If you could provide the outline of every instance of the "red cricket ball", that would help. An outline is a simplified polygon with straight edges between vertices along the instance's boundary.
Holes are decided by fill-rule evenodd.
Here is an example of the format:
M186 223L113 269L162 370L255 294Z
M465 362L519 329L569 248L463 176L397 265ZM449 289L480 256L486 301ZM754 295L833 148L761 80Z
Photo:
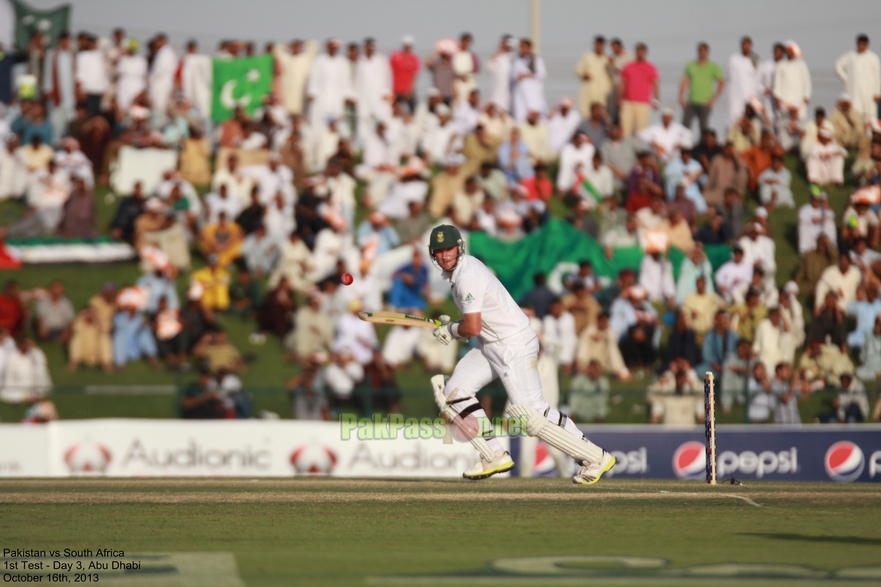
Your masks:
M344 273L341 277L340 279L342 283L343 284L347 286L352 284L354 279L353 276L349 273Z

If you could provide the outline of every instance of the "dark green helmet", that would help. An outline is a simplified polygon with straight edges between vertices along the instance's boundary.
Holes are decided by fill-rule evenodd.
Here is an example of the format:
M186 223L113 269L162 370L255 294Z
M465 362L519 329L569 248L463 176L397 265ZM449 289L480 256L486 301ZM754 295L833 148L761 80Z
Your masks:
M460 243L464 245L460 232L455 226L449 225L441 225L434 228L431 232L429 246L429 251L433 252L439 250L447 249L459 245Z

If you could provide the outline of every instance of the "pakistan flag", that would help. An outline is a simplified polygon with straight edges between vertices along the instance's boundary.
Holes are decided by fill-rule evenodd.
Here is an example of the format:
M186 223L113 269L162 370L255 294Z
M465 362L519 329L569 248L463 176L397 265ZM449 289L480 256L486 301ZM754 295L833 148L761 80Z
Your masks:
M54 8L43 10L33 8L21 0L10 0L15 16L15 48L22 52L26 51L33 32L39 31L43 33L45 40L45 46L50 47L56 44L61 33L68 30L71 9L69 4L64 4Z
M271 55L230 59L215 58L213 62L212 103L212 121L222 122L232 117L235 107L240 106L251 116L262 104L264 97L271 92L273 73L273 59Z

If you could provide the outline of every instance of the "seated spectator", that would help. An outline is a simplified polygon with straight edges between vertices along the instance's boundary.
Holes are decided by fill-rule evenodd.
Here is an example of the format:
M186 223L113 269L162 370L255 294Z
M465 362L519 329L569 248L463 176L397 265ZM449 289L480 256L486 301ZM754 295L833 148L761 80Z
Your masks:
M578 371L583 373L589 366L590 362L594 359L598 360L604 371L612 374L622 381L630 381L631 375L625 363L619 347L617 333L609 327L610 317L607 312L602 312L597 316L595 324L588 325L579 335L576 354L576 363Z
M745 301L732 305L729 310L732 317L732 325L735 329L740 337L748 341L752 344L755 337L755 332L759 323L767 317L767 307L761 303L760 292L754 288L750 288L745 295Z
M822 273L815 290L815 309L821 308L827 301L827 293L836 293L838 306L842 312L846 311L849 303L855 299L857 288L862 280L862 275L859 269L851 263L850 257L841 251L838 256L838 264L827 267Z
M306 292L312 285L311 278L316 266L314 256L303 240L298 232L292 232L286 242L281 245L279 259L275 270L269 278L268 285L272 288L283 276L287 279L293 289L299 292Z
M603 164L600 152L595 152L592 158L591 165L584 167L579 166L576 173L576 184L572 192L581 198L581 202L587 210L591 210L607 198L611 198L614 194L614 177L609 167Z
M616 194L624 193L628 186L628 179L633 168L637 161L637 155L642 149L640 140L634 137L623 137L621 127L613 123L609 128L608 140L602 141L600 150L604 162L608 165L614 176L614 189ZM587 133L594 142L594 137L588 129Z
M646 248L646 253L641 261L639 275L639 284L647 291L649 302L666 302L671 308L675 303L675 287L673 279L673 268L669 259L662 255L658 248L650 244Z
M668 337L666 349L666 360L662 365L658 372L664 372L672 363L675 359L685 359L692 368L697 366L699 358L695 331L688 327L687 321L683 312L680 310L675 313L674 321L674 325Z
M841 348L833 344L826 344L818 338L810 338L806 350L799 359L797 369L803 373L807 382L811 387L812 391L826 387L834 387L840 384L839 374L845 372L853 372L853 365L847 354L841 352Z
M715 208L709 208L710 214L710 218L708 223L698 229L695 240L705 245L714 244L728 244L731 240L731 230L729 226L725 221L724 216L716 211Z
M833 401L832 407L834 411L830 414L821 414L817 420L822 423L859 423L867 421L869 414L869 406L864 384L859 379L855 379L850 371L846 371L840 374L840 383L837 396Z
M663 198L664 193L661 184L661 178L658 166L649 151L643 151L638 154L636 163L632 168L627 181L625 207L628 213L634 213L650 205L652 198L657 197Z
M785 153L798 153L800 143L804 134L804 126L803 122L800 118L799 107L790 107L789 104L781 103L781 111L779 116L775 119L776 133L779 142Z
M751 346L749 341L738 339L736 343L736 353L730 353L726 356L722 365L723 373L721 389L721 401L724 414L730 414L731 408L735 401L739 404L743 404L748 394L748 386L750 377L750 364Z
M373 361L365 367L365 383L369 384L372 394L371 404L372 408L385 413L400 413L401 393L396 380L394 369L384 361L380 352L375 352Z
M331 348L335 354L348 354L356 362L362 366L369 364L373 359L373 351L379 347L374 324L360 320L357 315L362 309L362 304L358 299L350 301L347 308L348 311L340 316L336 326L335 336Z
M46 355L33 341L23 336L19 336L9 348L5 354L5 367L0 380L0 400L9 403L27 403L48 395L52 388L52 379L48 368Z
M881 379L881 312L875 318L872 330L866 333L864 343L861 347L860 359L861 365L856 370L856 375L860 380L871 382Z
M362 258L372 260L392 250L400 244L399 237L385 215L379 212L373 212L359 225L356 235L356 244L361 248Z
M715 275L715 282L719 293L728 303L732 303L735 299L736 294L751 283L754 266L746 262L743 249L739 246L735 246L732 250L732 258L718 269Z
M602 311L602 307L593 296L590 288L583 281L579 280L573 284L571 293L565 293L561 298L565 310L573 316L575 324L576 335L580 335L589 326L596 323L598 317Z
M606 256L609 259L613 258L614 253L614 249L632 247L639 245L639 231L636 217L632 214L627 216L624 225L616 225L605 232L601 238L601 243L604 247Z
M521 181L520 186L526 189L525 196L528 201L540 201L547 202L553 194L553 185L548 177L547 169L547 165L543 163L537 163L534 168L534 176Z
M576 352L578 339L575 329L574 317L566 311L561 299L557 297L551 304L548 312L543 319L541 329L537 331L542 335L542 347L555 363L561 367L565 374L571 374Z
M842 353L847 353L847 333L845 319L845 313L838 304L838 297L834 291L828 291L823 298L824 302L821 306L814 307L813 320L808 334L809 338L815 338L826 341L841 348Z
M838 251L831 245L828 237L824 234L820 234L816 242L816 249L807 251L802 256L794 279L798 285L800 295L812 297L822 276L828 267L833 266L838 257Z
M837 235L834 212L829 207L827 195L819 189L811 189L811 201L799 209L798 219L798 246L799 254L803 255L817 246L818 239L821 234L825 234L829 243L834 244L837 240Z
M186 360L187 346L179 309L170 307L169 300L166 296L161 296L158 301L156 310L152 317L153 324L152 329L156 340L158 355L167 362L169 369L175 370L183 367Z
M848 152L842 147L834 143L832 132L826 129L821 129L818 134L818 141L804 155L808 181L819 186L831 184L838 186L842 185L844 181L844 162Z
M708 173L708 179L703 194L708 205L715 206L722 204L725 198L726 191L732 189L737 195L742 194L747 185L748 175L748 169L734 149L733 145L729 141L723 148L721 154L717 155L712 159Z
M749 104L747 104L744 113L730 129L727 136L727 141L731 143L736 153L742 155L747 151L752 148L759 145L761 140L761 124L755 118L755 112Z
M288 381L287 389L291 397L293 417L299 420L318 421L330 421L330 414L326 384L321 361L326 358L323 353L316 352L306 356L303 371Z
M748 186L750 190L755 191L759 186L760 178L763 173L772 166L772 162L775 157L780 158L782 167L782 161L783 151L770 131L766 130L762 130L760 143L749 148L741 153L741 157L749 170L749 181Z
M716 293L707 290L707 277L700 273L695 281L696 290L686 296L681 306L681 312L688 327L694 331L700 339L713 328L714 323L717 319L718 312L723 311L726 306L724 299Z
M478 173L484 165L489 165L490 169L496 163L501 140L489 134L483 125L478 124L474 131L465 137L463 147L463 154L465 158L465 163L463 166L463 174L470 175Z
M229 308L230 302L229 294L230 276L227 270L219 264L217 255L209 254L207 258L208 265L192 273L192 280L202 285L201 303L206 309L225 311Z
M802 423L798 407L798 400L804 383L799 377L793 378L791 363L782 362L775 365L775 375L771 382L771 390L775 396L774 407L774 424L798 425Z
M450 216L454 224L467 230L476 228L477 226L475 215L486 197L474 175L466 179L462 190L456 193L452 204L452 208Z
M767 308L777 306L779 302L779 292L773 283L766 278L766 273L760 264L755 264L751 281L748 285L734 291L734 302L739 304L743 302L748 291L752 290L758 293L760 304Z
M666 196L669 200L678 199L678 192L682 189L684 199L690 202L698 214L704 214L707 209L706 201L700 190L699 180L704 174L700 163L693 159L691 150L682 148L679 157L668 163L664 170Z
M223 419L228 417L228 409L223 399L212 384L212 373L206 369L200 372L197 382L189 385L185 388L182 400L182 415L184 419Z
M97 223L95 213L95 203L93 191L86 184L82 177L74 177L73 182L74 187L64 205L62 211L61 220L58 227L58 231L61 236L71 239L93 239L97 237Z
M497 201L501 201L505 199L507 195L508 186L505 174L497 168L491 163L484 162L481 166L477 175L477 179L486 194L491 198ZM496 161L494 157L493 163Z
M222 370L231 373L236 373L244 368L244 361L238 350L228 341L226 332L220 329L216 329L205 334L192 351L193 356L204 360L211 373L218 373Z
M783 318L779 307L775 306L769 309L767 317L758 324L753 341L752 352L755 359L767 365L776 365L783 363L791 365L794 360L796 349L789 325Z
M543 319L548 312L551 304L557 297L546 284L546 275L543 273L537 273L533 275L534 286L519 300L518 305L522 307L532 308L537 318Z
M408 204L408 215L403 218L396 220L394 228L400 238L400 243L411 243L415 241L419 241L425 233L429 231L432 226L432 222L422 203L411 201ZM481 183L485 193L489 194L485 186ZM478 176L478 182L480 182L480 176Z
M0 295L0 332L4 332L13 339L23 334L26 326L27 311L19 285L15 280L9 279L6 283L3 291ZM0 373L0 380L2 380L2 373Z
M263 302L263 293L260 281L258 280L246 266L239 266L238 268L235 282L231 284L229 289L231 302L230 309L231 313L240 316L243 320L253 318Z
M182 306L179 316L182 327L183 344L186 352L190 353L206 332L212 331L217 328L216 319L213 312L202 304L202 296L205 288L199 282L192 282L186 294L186 303Z
M767 370L763 362L759 361L752 366L752 375L749 380L748 384L749 404L748 402L747 416L750 423L766 423L770 421L772 408L776 405L776 400L771 386L771 382L767 375Z
M649 146L657 158L665 164L678 158L680 146L689 149L693 146L693 132L674 120L675 113L672 108L666 107L661 111L661 123L649 126L638 133L639 138Z
M285 346L288 351L293 353L293 358L301 360L315 353L329 352L333 339L333 325L330 315L321 307L325 297L319 290L312 290L306 294L306 305L302 306L296 313L294 321L295 328L285 337Z
M587 169L591 164L596 149L584 133L576 132L572 139L560 152L559 164L556 183L557 194L564 195L576 189L577 173L577 168Z
M393 275L393 281L391 290L388 295L388 301L391 306L404 310L411 308L425 310L427 306L428 271L423 261L423 256L419 251L414 249L411 263L403 267Z
M191 126L189 134L183 141L183 145L180 154L180 161L179 168L183 179L192 184L201 186L210 184L212 180L210 159L211 155L211 145L201 132Z
M144 203L144 212L135 220L134 229L133 246L139 252L146 244L152 244L167 254L172 265L179 270L188 270L191 262L190 254L186 230L183 225L177 222L173 210L158 198L151 198Z
M294 292L286 278L282 277L273 289L269 291L257 309L257 330L260 335L267 332L282 339L293 327L292 315L296 310L296 301L294 297Z
M661 375L657 381L649 385L647 389L647 399L650 405L650 423L678 426L685 425L692 425L703 421L704 417L703 386L702 382L686 360L680 358L672 362L669 369Z
M589 109L589 117L581 121L577 127L576 132L581 132L587 135L591 142L598 150L602 150L604 145L613 133L612 128L617 125L612 124L606 108L598 102L591 102ZM615 150L622 146L620 125L618 126ZM623 174L626 178L628 170ZM628 140L627 145L633 142ZM630 167L625 164L624 167ZM635 155L635 152L630 154Z
M64 286L61 281L56 280L51 283L48 293L43 291L36 306L35 327L38 339L44 341L67 343L70 337L72 323L75 317L73 306L69 299L64 296Z
M795 348L797 349L801 347L805 340L805 325L802 306L797 297L798 291L798 287L793 281L789 281L784 287L779 290L778 299L782 317L789 326Z
M859 194L853 194L851 198L851 204L845 211L842 218L841 244L845 251L853 247L859 238L865 238L871 248L877 249L881 240L881 220L871 209L867 202L859 198Z
M755 266L760 265L765 273L765 278L772 283L776 272L776 245L774 241L765 234L763 226L757 222L751 222L744 229L745 234L736 242L744 252L744 258L746 262Z
M826 116L825 108L821 106L815 109L814 119L808 121L803 125L799 147L799 151L802 158L806 159L808 155L819 140L821 132L826 131L830 139L834 138L834 126Z
M620 349L626 365L632 370L636 368L649 368L654 361L656 353L658 320L657 313L654 309L646 300L648 293L642 285L635 285L625 290L622 294L612 305L610 312L610 323L617 336Z
M264 224L259 224L254 231L245 238L242 244L241 251L245 266L256 278L265 278L273 272L278 262L280 251L280 241L268 234Z
M110 325L102 324L98 312L90 306L80 312L73 322L69 348L68 370L75 371L81 363L89 367L101 366L105 371L110 372L113 368L113 352L110 334Z
M848 94L843 93L838 96L836 107L830 115L829 120L833 128L834 138L835 142L845 148L852 151L861 147L862 138L865 134L864 129L864 123L862 115L853 108L851 98Z
M683 304L687 296L697 290L697 279L701 276L707 277L705 284L705 291L708 293L715 293L715 289L712 278L713 270L711 263L705 254L701 246L695 246L683 260L679 269L679 276L676 282L676 295L675 297L677 305Z
M855 299L849 303L846 309L846 315L856 317L855 329L848 334L846 341L848 347L852 349L862 349L867 337L874 327L876 318L881 312L881 300L878 295L878 283L865 283L857 288Z
M666 233L671 247L678 249L687 255L695 248L695 244L691 227L679 208L670 209L667 217L658 228L662 231Z
M241 212L243 206L239 199L230 195L226 184L221 184L216 192L210 192L204 196L205 218L205 224L218 224L220 213L225 213L227 220L236 219Z
M722 146L719 145L716 131L712 129L708 129L702 133L701 142L692 149L693 158L700 163L704 171L704 180L709 172L711 163L714 157L722 153Z
M860 270L864 277L864 282L867 284L871 283L878 285L881 281L881 253L868 247L868 243L865 238L859 237L854 241L852 249L849 254L853 264Z
M570 384L568 405L570 410L570 416L574 421L584 423L602 423L609 413L609 381L603 374L601 363L596 359L591 359L584 372L573 377Z
M711 370L717 379L719 388L722 389L723 366L728 356L736 353L737 335L730 327L729 317L725 309L719 309L714 315L711 329L704 333L701 349L703 362L694 369L701 374Z
M435 109L437 123L432 125L425 131L421 140L422 151L427 155L430 162L434 165L442 164L450 154L461 150L462 142L460 126L452 122L450 110L446 105L440 104Z
M122 198L116 210L115 215L110 228L110 236L115 239L122 240L132 243L134 238L135 220L143 213L145 200L143 190L142 183L138 180L134 185L132 195Z
M791 189L791 174L784 164L781 156L774 155L771 159L771 165L758 176L758 187L760 200L764 206L772 210L777 207L785 207L794 208L795 204Z
M206 224L201 231L199 238L199 247L204 255L216 257L218 265L222 268L227 267L240 257L242 244L245 234L242 228L237 224L229 220L225 212L219 212L217 224Z
M128 303L122 291L118 301L120 309L113 318L113 331L112 340L114 363L117 369L122 370L126 363L146 358L153 369L159 369L157 355L158 351L149 321L141 312L136 305Z
M239 159L237 154L231 154L226 161L226 166L222 166L219 162L211 182L211 189L213 193L219 193L221 185L225 185L230 198L239 202L241 207L247 206L255 188L257 188L259 194L259 187L251 176L242 172L239 166Z
M566 95L560 101L557 107L552 110L548 118L549 142L550 148L553 153L555 158L572 138L579 127L581 122L581 115L573 106L573 100ZM602 142L594 143L596 148L600 147Z
M545 163L556 159L558 153L551 149L550 140L550 135L548 126L541 118L541 113L537 111L530 111L527 115L526 120L518 126L522 140L526 143L529 154L530 162L533 166L540 162Z
M263 226L263 221L266 211L266 207L260 201L260 195L259 186L254 186L251 190L250 203L239 212L235 219L235 223L241 227L246 234L250 234L254 232L258 226Z

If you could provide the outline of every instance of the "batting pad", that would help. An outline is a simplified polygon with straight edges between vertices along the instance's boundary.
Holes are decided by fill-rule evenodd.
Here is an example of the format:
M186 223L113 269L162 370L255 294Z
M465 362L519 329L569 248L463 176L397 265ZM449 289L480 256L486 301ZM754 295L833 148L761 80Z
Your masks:
M458 416L457 412L448 404L455 399L458 390L454 390L448 398L445 394L445 390L446 380L444 374L437 374L430 379L434 392L435 399L443 417L453 426L457 426L456 419ZM474 434L468 434L470 443L480 454L483 459L488 462L492 461L495 457L494 452L487 441L481 436Z
M597 462L602 459L603 450L597 446L583 438L578 438L564 429L552 423L535 409L524 405L511 405L506 409L505 414L508 418L526 418L526 431L529 436L537 437L553 447L558 449L579 461Z

